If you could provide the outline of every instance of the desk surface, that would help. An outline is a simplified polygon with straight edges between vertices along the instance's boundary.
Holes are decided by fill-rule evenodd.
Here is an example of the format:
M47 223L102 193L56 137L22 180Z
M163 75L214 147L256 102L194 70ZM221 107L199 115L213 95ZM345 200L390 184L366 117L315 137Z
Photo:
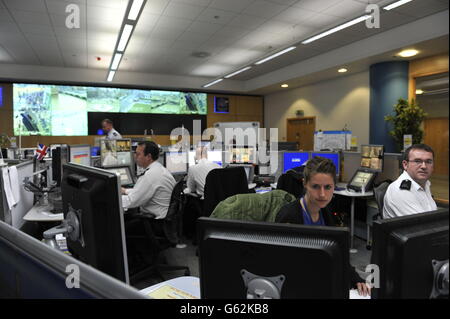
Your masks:
M151 298L160 299L200 299L200 281L198 277L188 276L183 276L185 277L180 277L156 284L147 288L140 290L141 293ZM349 299L370 299L370 296L363 297L359 295L356 289L350 289L349 292Z
M352 190L348 190L346 186L348 185L345 183L337 183L336 187L344 188L340 190L334 190L334 194L346 196L351 197L370 197L374 195L373 191L361 192L357 192Z
M37 204L35 204L30 210L23 218L24 220L29 221L45 222L62 221L64 218L63 213L58 214L50 213L53 208L53 206L52 205L48 205L44 206Z

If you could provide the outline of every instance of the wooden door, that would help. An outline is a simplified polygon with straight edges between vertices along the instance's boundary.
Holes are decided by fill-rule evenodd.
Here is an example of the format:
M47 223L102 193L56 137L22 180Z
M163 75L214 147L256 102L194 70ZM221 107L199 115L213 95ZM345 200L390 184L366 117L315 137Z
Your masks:
M433 175L440 176L448 176L449 148L449 121L448 117L440 117L438 118L429 118L425 119L424 124L424 143L432 147L434 151L435 155L435 162Z
M300 117L298 118L293 118L287 119L287 142L297 142L300 150L309 151L314 151L314 143L315 121L315 117Z

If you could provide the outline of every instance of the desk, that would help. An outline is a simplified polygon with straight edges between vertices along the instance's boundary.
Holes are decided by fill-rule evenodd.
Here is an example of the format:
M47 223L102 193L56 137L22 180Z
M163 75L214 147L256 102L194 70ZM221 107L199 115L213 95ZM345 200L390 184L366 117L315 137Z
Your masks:
M35 204L28 212L23 218L26 221L48 222L61 221L63 221L64 218L63 213L55 214L50 211L54 208L51 204L43 206L39 204Z
M357 250L353 248L354 226L354 214L355 198L366 198L371 197L374 195L373 191L366 192L364 193L352 191L350 191L345 188L344 190L336 190L335 189L334 194L339 195L350 197L351 197L351 211L350 220L351 218L350 225L350 253L355 253L358 251ZM338 183L337 186L340 187L346 187L346 184Z
M200 299L200 281L198 277L188 276L184 276L162 282L146 288L139 291L149 297L156 299Z
M139 291L148 297L159 299L200 299L200 281L198 277L188 276L184 276L162 282L146 288ZM358 295L357 289L350 289L349 292L349 299L370 299L370 296L363 297Z

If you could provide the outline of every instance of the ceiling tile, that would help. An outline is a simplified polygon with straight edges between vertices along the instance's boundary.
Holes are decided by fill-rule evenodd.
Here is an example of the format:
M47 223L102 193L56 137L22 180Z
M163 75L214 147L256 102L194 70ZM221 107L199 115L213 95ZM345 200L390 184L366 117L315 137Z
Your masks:
M72 14L72 10L65 11L67 10L69 5L75 5L79 8L80 17L86 13L86 9L85 0L81 0L78 2L74 1L54 0L45 0L46 5L48 13L61 15L68 16Z
M197 20L199 21L213 23L225 25L228 24L232 24L232 20L237 16L237 14L233 12L227 11L211 8L207 8L198 16Z
M169 29L178 30L185 30L192 24L193 20L180 18L176 18L164 16L161 16L156 25L157 28Z
M35 12L46 13L47 11L44 0L35 0L31 1L27 0L3 0L4 3L7 8L11 10L16 10L31 11Z
M342 0L302 0L292 5L295 7L305 8L305 9L317 12L321 12L334 5L340 2Z
M171 0L152 0L146 2L144 9L142 12L141 16L145 14L155 14L159 15L163 14L163 13L170 1Z
M194 21L186 30L187 32L191 32L205 34L211 35L217 32L223 28L223 26L219 24L216 24L199 21Z
M125 14L125 10L121 10L121 9L98 6L89 5L87 8L87 20L89 21L100 20L106 20L111 22L112 23L116 24L121 25L122 22Z
M239 27L250 29L255 29L267 21L266 19L258 17L246 15L247 14L240 14L233 19L230 24L234 26Z
M211 8L240 13L245 9L252 3L255 1L253 0L225 0L227 1L219 0L213 0L210 5L209 7Z
M12 56L4 49L3 49L1 45L0 46L0 63L14 63L14 60Z
M165 9L163 13L164 16L171 17L187 19L195 20L201 13L201 12L206 8L201 6L189 5L181 3L174 2L170 2Z
M288 6L284 5L280 5L275 3L262 0L256 0L252 5L243 10L243 13L250 15L251 15L268 19L273 17L280 13L288 8Z
M278 14L279 15L274 16L274 19L278 21L282 21L288 23L296 24L300 23L316 14L316 12L302 8L295 7L291 7L287 9Z
M45 25L25 24L21 24L21 28L22 32L29 34L44 35L54 34L53 33L53 28L50 26Z
M50 26L51 25L49 16L46 12L42 13L43 12L23 11L15 10L11 10L11 13L16 21L19 23L37 24Z
M176 2L191 5L202 6L206 7L207 6L213 1L211 0L172 0L172 2ZM226 0L228 1L230 0Z
M321 13L326 14L331 16L335 16L340 17L346 19L350 19L366 14L366 8L367 4L363 4L352 0L341 0L341 1L322 11Z
M3 9L0 9L0 26L4 23L13 23L14 21L13 19L7 10ZM1 1L0 3L1 5Z

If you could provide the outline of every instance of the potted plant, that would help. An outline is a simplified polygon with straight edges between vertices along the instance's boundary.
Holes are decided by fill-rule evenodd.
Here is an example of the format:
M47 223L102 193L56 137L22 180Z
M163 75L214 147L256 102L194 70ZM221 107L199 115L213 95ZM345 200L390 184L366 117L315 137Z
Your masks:
M427 115L427 113L416 102L413 98L410 103L405 99L400 98L394 108L394 115L389 115L385 116L385 121L393 123L393 129L388 133L392 136L400 151L403 150L403 136L408 134L412 135L412 143L415 144L421 143L423 138L424 133L421 127L422 122Z

